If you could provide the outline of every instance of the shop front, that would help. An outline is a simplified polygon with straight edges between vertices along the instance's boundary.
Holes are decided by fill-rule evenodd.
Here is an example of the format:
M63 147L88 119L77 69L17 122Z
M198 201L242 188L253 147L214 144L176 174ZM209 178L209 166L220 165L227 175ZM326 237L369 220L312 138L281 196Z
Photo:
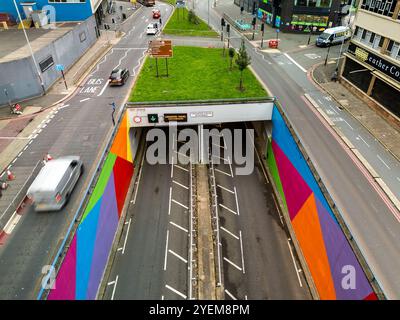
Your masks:
M388 112L400 119L400 65L369 51L363 47L357 45L354 43L350 43L348 51L345 55L346 56L342 70L342 77L363 92L367 96L378 102Z

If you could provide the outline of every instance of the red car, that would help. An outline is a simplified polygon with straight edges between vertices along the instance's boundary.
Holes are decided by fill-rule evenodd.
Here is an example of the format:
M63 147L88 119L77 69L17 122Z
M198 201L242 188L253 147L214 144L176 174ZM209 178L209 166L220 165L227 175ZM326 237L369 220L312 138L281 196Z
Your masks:
M151 12L153 12L153 19L159 19L161 16L160 10L156 9L155 9Z

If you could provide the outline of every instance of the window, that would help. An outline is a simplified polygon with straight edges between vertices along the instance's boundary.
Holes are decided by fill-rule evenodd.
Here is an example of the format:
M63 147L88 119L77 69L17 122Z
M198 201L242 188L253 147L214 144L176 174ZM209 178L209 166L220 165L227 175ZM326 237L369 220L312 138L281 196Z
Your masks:
M354 36L357 36L358 34L359 28L357 25L354 32Z
M393 40L390 40L387 48L387 52L390 53L391 53L393 48L394 42Z
M382 48L384 41L385 37L381 36L380 39L378 46L380 48Z
M295 6L310 7L327 8L331 7L332 1L333 0L295 0L294 3Z
M364 29L362 34L361 38L363 41L366 37L367 30Z
M386 16L391 17L393 16L397 1L398 0L363 0L361 5L361 9L367 10L372 12Z
M370 37L369 43L370 42L372 45L374 43L375 37L375 33L372 33Z

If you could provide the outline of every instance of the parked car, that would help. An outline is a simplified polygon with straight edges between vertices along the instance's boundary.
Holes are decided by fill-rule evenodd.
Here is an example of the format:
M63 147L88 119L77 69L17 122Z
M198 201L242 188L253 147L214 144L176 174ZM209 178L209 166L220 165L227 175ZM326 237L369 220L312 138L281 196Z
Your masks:
M155 19L159 19L161 17L161 13L159 9L154 9L152 10L153 18Z
M158 24L156 23L150 23L147 28L147 32L146 30L147 35L156 35L158 32Z
M114 86L117 85L121 86L125 84L129 77L129 70L125 68L123 69L114 69L111 74L109 79L110 81L109 82L110 86Z
M341 26L337 27L331 28L326 29L323 33L318 36L316 40L316 46L320 47L324 47L342 43L343 41L347 41L351 36L351 32L349 27Z
M41 170L27 191L27 195L33 202L35 211L52 211L61 210L68 200L77 182L83 171L83 164L79 156L65 156L57 159L53 159L47 162Z

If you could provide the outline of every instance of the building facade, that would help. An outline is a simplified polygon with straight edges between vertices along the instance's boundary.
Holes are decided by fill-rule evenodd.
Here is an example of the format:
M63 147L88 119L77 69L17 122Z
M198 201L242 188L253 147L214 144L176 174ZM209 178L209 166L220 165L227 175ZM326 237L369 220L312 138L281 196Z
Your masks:
M83 21L87 19L91 16L96 13L100 6L109 5L110 0L32 0L28 1L20 0L16 0L19 11L23 19L25 19L29 10L35 11L44 9L48 10L52 7L54 8L55 18L55 22ZM16 22L18 19L18 14L14 4L14 0L0 0L0 13L7 13L11 15Z
M373 100L385 114L400 118L400 0L361 0L359 6L356 16L353 37L350 43L349 48L345 55L341 70L341 74L342 82L356 89L356 92L368 100Z
M314 32L321 32L327 28L341 25L342 17L349 12L344 9L352 2L349 0L259 0L257 14L259 19L272 26L278 28L285 32L308 32L311 30Z

